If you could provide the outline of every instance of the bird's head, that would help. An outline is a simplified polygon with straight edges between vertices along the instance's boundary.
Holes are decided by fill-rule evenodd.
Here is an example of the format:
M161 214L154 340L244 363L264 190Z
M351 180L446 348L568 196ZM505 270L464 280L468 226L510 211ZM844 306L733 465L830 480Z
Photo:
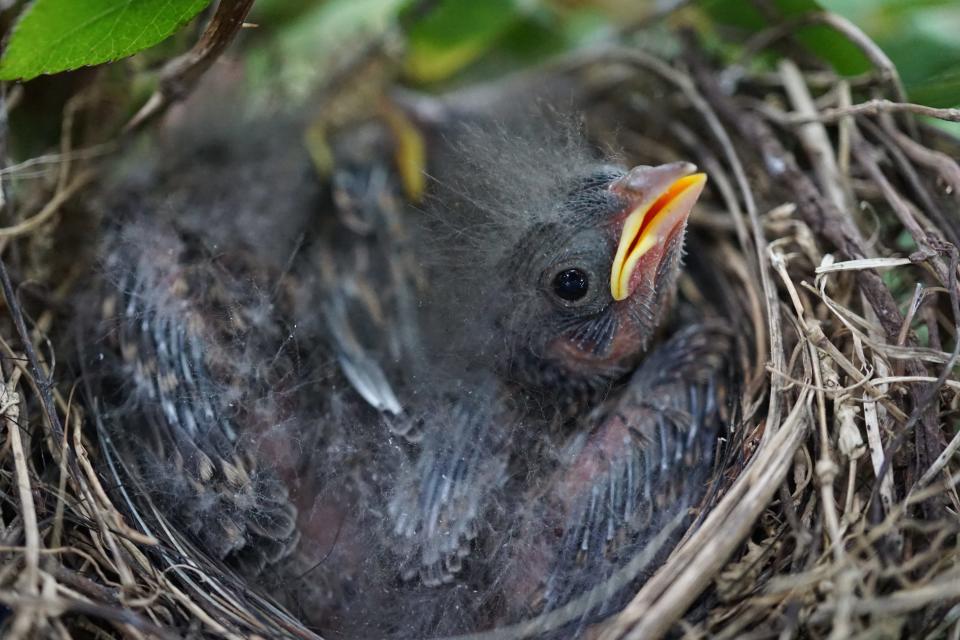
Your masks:
M490 318L493 340L484 340L484 349L515 382L527 387L551 392L562 387L593 389L619 377L634 366L663 319L676 286L687 219L707 180L690 162L629 168L597 161L580 143L530 142L527 136L510 140L505 152L486 147L467 164L470 174L466 187L453 188L467 215L458 215L447 208L440 214L453 217L452 235L442 235L441 244L454 251L450 296L465 315L461 324L477 332L476 317ZM517 140L524 140L525 149L516 150Z
M534 386L576 385L589 387L619 376L634 364L662 320L675 288L687 219L707 180L689 163L679 162L656 166L638 166L628 171L614 166L599 166L573 181L568 191L557 199L552 216L542 216L514 246L503 267L513 273L515 305L505 310L504 327L517 348L513 349L515 373Z

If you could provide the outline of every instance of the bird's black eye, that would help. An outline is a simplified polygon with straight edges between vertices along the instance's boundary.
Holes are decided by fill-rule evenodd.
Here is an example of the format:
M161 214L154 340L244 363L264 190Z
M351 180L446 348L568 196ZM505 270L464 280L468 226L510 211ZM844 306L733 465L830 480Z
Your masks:
M555 294L562 299L571 302L582 299L587 294L589 287L589 279L587 273L581 269L571 268L559 272L555 277L553 281L553 289Z

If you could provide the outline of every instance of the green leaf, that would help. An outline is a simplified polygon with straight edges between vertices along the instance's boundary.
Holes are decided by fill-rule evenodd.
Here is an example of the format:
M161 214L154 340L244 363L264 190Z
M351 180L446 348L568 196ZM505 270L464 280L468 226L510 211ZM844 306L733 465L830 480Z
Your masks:
M844 16L867 32L893 61L912 101L942 107L960 106L960 74L956 70L960 63L960 40L955 36L960 30L960 4L955 0L912 0L908 3L901 0L818 0L827 8Z
M419 82L434 82L443 80L478 58L491 47L498 38L519 22L522 16L518 2L514 0L444 0L432 12L414 24L409 33L410 47L406 62L406 70L409 76Z
M925 81L913 83L909 88L910 97L912 101L934 107L949 108L960 107L960 70L953 69L931 77Z
M870 70L869 62L862 52L846 38L829 27L822 25L810 25L799 28L795 34L796 38L812 52L828 62L840 73L846 75L855 75ZM738 0L702 0L701 5L713 19L720 23L754 32L770 26L767 21L751 3ZM823 10L822 3L812 0L774 0L772 4L784 17L789 18L801 15L805 13Z
M505 72L526 68L567 51L594 43L608 41L612 28L606 16L589 6L579 7L559 12L545 4L523 12L517 21L502 34L474 61L470 62L468 67L458 72L458 81L479 81L503 76Z
M0 80L29 79L42 74L55 73L114 60L130 55L164 40L208 5L211 0L36 0L25 12L15 27L0 61Z

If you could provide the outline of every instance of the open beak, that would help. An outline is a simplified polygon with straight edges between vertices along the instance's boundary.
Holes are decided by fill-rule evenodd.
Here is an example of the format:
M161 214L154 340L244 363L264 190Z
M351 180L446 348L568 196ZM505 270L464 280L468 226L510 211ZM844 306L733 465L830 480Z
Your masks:
M656 268L669 240L684 227L686 221L706 182L706 174L696 172L696 167L689 163L679 162L655 167L638 166L611 185L610 189L622 196L628 203L628 214L624 221L611 272L611 294L615 301L625 300L632 293L634 277L639 268ZM640 265L644 256L653 257L647 254L657 254L653 265Z

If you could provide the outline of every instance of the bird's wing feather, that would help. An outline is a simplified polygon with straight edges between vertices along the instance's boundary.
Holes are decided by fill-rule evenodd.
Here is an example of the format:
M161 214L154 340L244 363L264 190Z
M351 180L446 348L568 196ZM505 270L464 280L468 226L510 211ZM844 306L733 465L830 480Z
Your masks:
M651 354L631 378L625 390L591 414L587 434L573 437L554 477L548 480L544 494L533 499L529 522L523 523L510 578L524 595L526 611L552 611L584 596L585 600L576 620L582 624L615 610L626 587L650 571L653 562L669 552L669 545L659 552L646 548L655 535L678 515L694 506L704 493L713 464L715 441L724 424L725 363L730 347L729 336L720 328L695 326L682 331ZM645 552L648 559L644 566L631 566L632 576L619 575L617 571Z
M276 287L239 265L225 269L218 261L190 250L176 231L161 225L148 224L108 235L102 295L105 335L101 345L99 371L107 373L99 389L106 401L105 423L139 481L208 552L254 574L290 553L297 540L296 511L275 471L257 462L256 439L290 418L289 396L282 390L295 381L290 346L274 313Z
M498 401L492 394L479 389L471 394L451 401L437 403L433 409L425 411L418 421L424 436L409 468L402 471L389 505L397 547L403 557L402 571L407 579L418 576L425 585L434 585L451 581L458 572L495 493L504 483L507 464L507 441L512 427L509 413L497 409Z
M405 206L399 177L389 162L389 142L385 131L375 128L371 131L368 127L349 134L335 148L345 148L330 180L330 214L320 221L315 246L300 270L303 282L303 314L314 314L321 309L325 326L326 338L347 381L368 404L377 410L397 417L403 409L400 387L404 378L403 368L418 349L419 339L416 320L418 293L422 281L403 216Z

